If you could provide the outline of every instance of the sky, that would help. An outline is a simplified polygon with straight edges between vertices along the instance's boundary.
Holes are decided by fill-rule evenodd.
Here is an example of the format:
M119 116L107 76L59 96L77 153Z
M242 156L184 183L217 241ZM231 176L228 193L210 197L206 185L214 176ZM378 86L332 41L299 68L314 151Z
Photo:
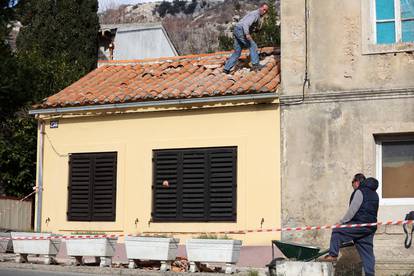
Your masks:
M99 11L102 11L108 8L111 8L115 6L115 7L123 4L133 4L151 2L155 2L155 0L98 0L99 4Z

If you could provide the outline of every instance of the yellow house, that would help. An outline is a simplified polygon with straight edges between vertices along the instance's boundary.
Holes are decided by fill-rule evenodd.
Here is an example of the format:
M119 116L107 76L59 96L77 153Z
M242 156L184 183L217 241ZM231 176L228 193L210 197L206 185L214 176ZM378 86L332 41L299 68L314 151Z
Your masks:
M262 48L260 61L265 67L256 73L247 66L248 58L244 52L237 69L230 75L222 73L224 63L229 53L220 53L145 60L101 62L98 68L62 91L50 97L29 112L37 117L39 123L38 142L38 187L36 219L37 230L59 233L89 232L102 232L116 234L171 234L181 238L182 243L188 238L212 231L229 231L280 227L281 216L280 181L280 124L277 88L280 82L279 56L274 48ZM244 246L269 246L271 239L279 238L279 233L254 233L230 235L242 240Z

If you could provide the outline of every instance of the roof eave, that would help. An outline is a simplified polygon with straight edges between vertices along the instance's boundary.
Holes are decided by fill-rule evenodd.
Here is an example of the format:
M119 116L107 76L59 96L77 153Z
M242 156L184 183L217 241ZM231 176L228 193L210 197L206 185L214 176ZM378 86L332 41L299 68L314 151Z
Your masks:
M223 102L246 101L261 101L259 100L272 101L278 99L278 92L270 92L268 93L252 94L228 96L210 97L199 98L181 99L169 100L151 101L139 102L121 103L97 105L78 106L68 107L63 107L40 109L34 109L29 111L29 115L44 115L59 114L77 112L87 112L107 110L118 109L138 108L145 107L163 107L193 104L211 104Z

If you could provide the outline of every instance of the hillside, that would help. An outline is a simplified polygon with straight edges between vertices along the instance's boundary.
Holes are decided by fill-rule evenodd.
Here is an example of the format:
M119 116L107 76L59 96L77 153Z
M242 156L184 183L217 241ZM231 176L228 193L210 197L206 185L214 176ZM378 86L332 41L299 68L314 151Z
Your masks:
M199 0L185 1L175 0L172 2L157 2L132 5L122 5L115 9L110 9L100 14L101 24L162 22L170 37L180 54L190 54L212 52L219 50L219 34L225 34L231 37L231 28L234 23L247 12L256 9L261 1L257 0L228 0L224 1L220 0ZM278 8L279 1L276 2Z

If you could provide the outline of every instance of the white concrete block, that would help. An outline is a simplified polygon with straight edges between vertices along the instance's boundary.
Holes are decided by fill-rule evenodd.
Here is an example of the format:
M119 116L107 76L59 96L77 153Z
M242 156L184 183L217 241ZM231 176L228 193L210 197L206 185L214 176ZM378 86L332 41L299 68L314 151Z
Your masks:
M334 268L332 263L324 262L310 262L288 261L280 261L276 262L276 266L274 272L276 276L296 276L300 275L307 276L334 276Z

